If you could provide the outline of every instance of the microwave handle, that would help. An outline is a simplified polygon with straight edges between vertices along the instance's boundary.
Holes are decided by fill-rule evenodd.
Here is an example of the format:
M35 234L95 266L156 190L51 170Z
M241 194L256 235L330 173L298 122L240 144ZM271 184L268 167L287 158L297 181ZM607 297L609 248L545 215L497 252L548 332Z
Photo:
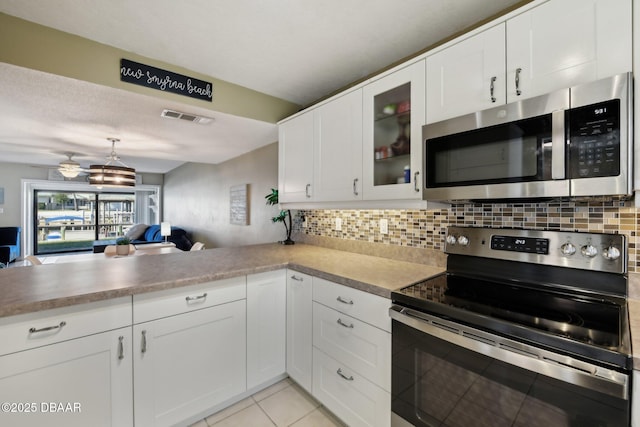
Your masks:
M565 128L565 110L560 110L552 112L552 153L551 178L555 180L565 179L565 157L566 153Z

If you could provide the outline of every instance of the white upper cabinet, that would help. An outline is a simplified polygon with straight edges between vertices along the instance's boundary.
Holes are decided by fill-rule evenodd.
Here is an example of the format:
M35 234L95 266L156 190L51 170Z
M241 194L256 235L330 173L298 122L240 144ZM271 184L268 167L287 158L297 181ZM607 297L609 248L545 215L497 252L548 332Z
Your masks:
M362 200L362 90L355 90L325 104L314 110L314 174L313 187L314 201L339 201Z
M632 70L632 21L631 0L552 0L517 15L503 23L481 32L427 57L427 124L532 97Z
M559 89L569 87L632 70L632 3L628 0L554 0L532 9L507 21L507 103L547 93ZM516 88L516 77L518 81L519 88Z
M422 199L422 126L425 120L425 61L421 60L366 85L363 89L363 189L365 200Z
M312 110L279 124L279 202L283 203L292 202L306 202L312 200L313 160L313 139L314 115Z
M431 56L426 59L427 75L426 87L427 99L427 124L489 108L506 102L505 85L505 24L501 24L462 41Z

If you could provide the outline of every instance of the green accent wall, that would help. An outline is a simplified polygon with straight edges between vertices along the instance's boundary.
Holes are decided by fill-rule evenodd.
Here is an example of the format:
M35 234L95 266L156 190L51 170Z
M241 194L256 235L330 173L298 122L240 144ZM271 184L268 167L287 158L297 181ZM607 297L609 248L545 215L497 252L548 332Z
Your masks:
M274 123L300 110L299 105L206 75L119 49L5 14L0 13L0 61L23 67L147 95L260 121ZM120 61L121 57L177 73L186 75L213 83L213 103L139 86L120 81Z

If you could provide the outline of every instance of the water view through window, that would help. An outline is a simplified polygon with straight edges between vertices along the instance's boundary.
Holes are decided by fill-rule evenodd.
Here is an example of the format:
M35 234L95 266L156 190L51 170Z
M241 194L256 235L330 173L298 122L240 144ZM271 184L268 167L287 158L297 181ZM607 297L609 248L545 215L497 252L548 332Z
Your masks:
M124 235L131 226L136 223L136 192L126 193L109 193L52 191L36 190L34 196L35 221L34 246L36 254L44 254L88 250L92 249L94 240L104 240L115 239Z

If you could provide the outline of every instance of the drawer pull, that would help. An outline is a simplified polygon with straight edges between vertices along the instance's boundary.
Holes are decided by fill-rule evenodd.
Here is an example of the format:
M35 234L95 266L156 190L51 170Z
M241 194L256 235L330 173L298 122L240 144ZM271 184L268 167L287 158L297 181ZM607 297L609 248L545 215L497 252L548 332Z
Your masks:
M292 275L291 278L291 279L296 281L303 282L304 280L304 278L298 277L296 275Z
M57 325L51 326L38 329L34 327L33 327L29 329L29 333L36 333L49 331L53 330L60 329L66 325L66 321L62 321Z
M348 381L353 381L354 379L354 377L352 376L346 376L342 371L340 367L337 371L337 374L343 378L344 379Z
M142 331L141 348L141 352L142 354L146 353L147 349L147 343L146 334L146 330L144 330Z
M124 347L123 342L124 338L123 336L119 336L118 341L119 339L118 348L118 360L120 360L124 359Z
M343 322L340 318L338 318L337 323L342 326L346 328L354 328L354 325L352 324L347 324Z
M345 304L349 305L353 305L355 303L351 300L346 300L344 299L340 296L338 296L337 299L337 301L342 303Z
M185 298L188 303L191 302L200 300L204 300L207 296L207 293L204 293L204 294L197 296L194 297L188 296Z

